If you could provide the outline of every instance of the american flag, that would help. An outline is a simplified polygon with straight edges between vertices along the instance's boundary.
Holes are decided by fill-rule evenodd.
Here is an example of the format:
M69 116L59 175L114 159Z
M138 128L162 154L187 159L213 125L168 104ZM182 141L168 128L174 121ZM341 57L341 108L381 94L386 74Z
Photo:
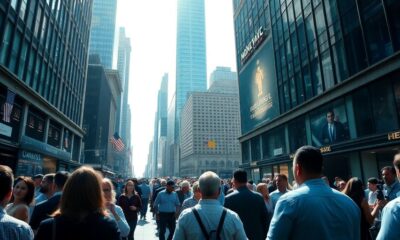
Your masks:
M10 122L10 118L12 111L15 98L16 94L10 90L8 88L7 91L7 97L6 101L3 106L3 121L8 123Z
M117 132L115 133L114 133L113 137L111 137L110 141L111 141L114 151L121 152L124 150L125 146L122 140L119 136Z

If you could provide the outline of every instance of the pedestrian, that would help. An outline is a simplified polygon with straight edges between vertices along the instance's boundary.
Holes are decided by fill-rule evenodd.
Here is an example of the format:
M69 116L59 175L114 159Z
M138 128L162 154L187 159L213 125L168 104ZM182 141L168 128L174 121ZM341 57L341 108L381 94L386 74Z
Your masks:
M288 180L286 175L284 174L279 174L275 177L275 181L277 188L275 191L271 192L270 197L272 201L273 206L275 209L275 206L280 197L289 191L288 188Z
M135 231L138 219L138 214L142 206L141 200L139 195L138 194L135 190L134 183L132 180L128 180L125 184L124 190L118 200L118 204L122 209L125 215L125 217L129 225L130 229L130 231L127 237L128 240L133 240L134 238L134 231Z
M179 212L182 213L185 209L193 207L197 204L202 197L202 195L199 186L199 182L197 181L193 183L192 188L193 195L192 197L185 200L184 201L181 208ZM180 215L179 213L178 215Z
M190 183L186 180L185 180L180 183L180 189L175 192L177 193L180 203L181 207L182 205L184 200L185 200L191 197L190 187Z
M392 166L386 166L382 168L381 173L382 171L382 176L384 183L385 183L383 187L385 196L388 202L394 199L399 196L400 196L400 184L396 177L396 171L394 167Z
M176 224L176 220L175 215L178 209L177 209L180 205L179 201L178 196L174 190L175 184L173 180L169 180L166 185L166 189L159 192L154 202L154 208L157 213L157 217L159 220L159 240L165 240L165 235L166 229L168 226L169 232L168 240L172 239L175 230Z
M251 191L247 188L247 174L245 170L239 169L234 172L233 183L236 190L226 196L225 201L225 207L237 213L242 221L247 238L254 240L265 239L267 235L269 224L268 214L263 197L259 193Z
M35 192L34 196L35 198L42 193L40 193L41 186L41 182L43 178L43 175L41 174L37 174L33 176L32 179L34 183L35 188Z
M360 211L356 204L346 195L327 186L321 178L322 174L323 158L319 149L311 146L303 146L296 151L293 162L293 175L299 187L295 190L291 191L280 197L276 205L269 230L267 239L282 240L290 239L295 240L299 239L315 240L319 239L330 240L360 240Z
M53 196L55 188L54 185L54 178L55 174L53 173L49 174L46 174L43 178L40 185L40 193L39 195L35 197L35 203L36 205L42 202L47 200Z
M217 174L209 171L202 174L199 179L199 187L202 197L198 204L183 211L178 220L178 224L174 235L174 239L179 240L190 240L215 239L243 240L247 239L242 222L236 213L222 206L217 199L220 193L220 180Z
M66 182L61 199L59 209L51 215L54 217L44 220L40 225L35 240L120 240L120 232L115 221L108 217L105 208L105 204L101 186L101 177L92 167L83 166L74 171Z
M29 177L22 176L17 179L14 186L12 198L10 203L6 206L5 210L7 213L9 215L25 222L29 223L30 210L29 209L31 203L32 203L34 196L34 184L33 180Z
M139 186L142 192L141 200L142 202L142 207L140 211L140 219L142 219L146 220L146 216L149 202L150 194L150 188L145 179L144 178L141 182L141 183Z
M130 231L130 228L127 222L123 211L121 207L115 204L116 200L115 195L116 197L116 193L114 187L114 186L110 179L106 178L102 178L102 189L105 200L105 204L107 212L109 217L115 220L117 224L121 234L121 237L127 237Z
M0 239L9 240L32 240L34 237L33 231L27 223L11 216L7 214L4 209L10 200L13 194L13 175L12 171L9 167L4 165L0 165Z
M265 204L266 207L268 212L268 218L270 219L272 218L274 207L273 209L273 204L268 191L268 185L265 183L259 183L256 187L256 191L260 193L263 197Z

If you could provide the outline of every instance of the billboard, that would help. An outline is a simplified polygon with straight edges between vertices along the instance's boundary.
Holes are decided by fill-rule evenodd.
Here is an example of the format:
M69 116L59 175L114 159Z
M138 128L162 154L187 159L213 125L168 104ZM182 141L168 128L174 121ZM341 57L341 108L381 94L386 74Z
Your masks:
M274 54L272 40L270 37L265 40L263 45L259 46L259 51L253 55L252 59L249 60L247 66L245 66L239 74L239 88L241 115L241 124L242 134L245 134L252 130L256 127L271 120L279 115L279 104L276 75L275 73Z

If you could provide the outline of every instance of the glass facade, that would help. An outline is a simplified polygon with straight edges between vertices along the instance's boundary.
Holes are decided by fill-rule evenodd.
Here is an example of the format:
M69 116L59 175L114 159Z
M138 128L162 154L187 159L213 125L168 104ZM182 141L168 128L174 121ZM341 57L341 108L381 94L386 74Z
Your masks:
M175 132L175 142L179 142L179 121L181 112L190 92L199 91L206 91L207 87L206 51L205 12L205 5L204 0L178 0L177 21L176 70L176 85Z
M388 67L393 59L398 59L400 32L400 1L386 0L263 0L247 1L233 0L237 61L239 80L251 82L245 73L247 67L266 44L261 43L253 44L257 31L261 27L267 36L271 31L274 53L270 58L274 58L279 99L280 115L274 119L280 123L273 128L269 127L269 122L265 121L257 127L257 133L251 131L242 136L242 166L254 168L250 161L256 161L260 155L261 174L275 173L280 170L275 161L287 162L296 149L304 145L313 145L321 148L322 152L332 155L336 151L349 151L356 148L371 148L377 144L392 145L397 144L385 135L399 130L400 73L398 69ZM342 175L359 173L357 165L361 161L359 157L350 154L342 156L349 168ZM353 84L356 80L368 78L363 84ZM335 170L341 166L333 164L337 157L330 157ZM374 71L382 71L381 75L368 74ZM364 172L375 168L372 163ZM260 140L261 149L256 143Z
M86 54L88 47L91 12L91 1L71 1L53 0L49 1L35 0L13 0L9 9L6 4L0 5L0 64L6 67L11 72L18 76L20 80L30 87L51 104L62 111L66 116L79 125L82 117L81 113L84 93L83 89L86 76Z
M113 57L114 41L116 20L117 0L93 0L93 14L91 22L91 30L89 52L91 54L98 54L100 58L102 64L105 68L110 69L113 67Z

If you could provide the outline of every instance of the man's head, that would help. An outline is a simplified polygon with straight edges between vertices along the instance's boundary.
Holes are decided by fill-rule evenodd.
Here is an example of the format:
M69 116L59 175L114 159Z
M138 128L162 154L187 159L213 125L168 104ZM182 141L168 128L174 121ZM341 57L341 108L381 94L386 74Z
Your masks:
M13 174L11 168L8 168L10 167L4 165L0 165L0 204L3 208L10 200L12 195L12 188L14 179L13 178Z
M173 180L169 180L166 184L166 191L170 193L174 191L175 187L175 182Z
M296 151L295 156L293 162L293 174L296 181L299 185L305 181L309 179L320 178L322 173L323 159L322 155L319 149L312 146L303 146Z
M220 191L220 179L216 173L209 171L207 171L201 175L198 182L199 182L199 186L202 196L203 199L217 199L219 195Z
M382 177L386 185L391 185L395 182L396 178L396 171L394 167L392 166L386 166L381 169Z
M369 178L367 181L368 188L370 191L375 192L377 190L378 180L377 178L371 177L373 178Z
M43 177L43 175L41 174L37 174L33 176L32 179L34 183L35 188L40 187Z
M400 153L397 153L394 157L394 159L393 164L396 170L398 179L400 180Z
M59 171L55 174L54 178L54 182L56 190L57 191L62 191L64 186L70 175L70 173L65 171Z
M234 172L233 183L236 188L237 188L241 186L246 186L247 182L247 173L246 171L242 169L239 169Z
M333 123L334 121L335 115L333 111L328 111L326 115L327 122L329 123Z
M202 195L199 187L199 182L197 181L193 183L192 188L193 194L196 200L197 198L197 200L201 199Z
M54 190L54 178L55 174L46 174L43 178L41 184L40 192L45 194L49 194L51 195Z
M161 186L166 186L167 185L167 181L165 179L161 179L160 182Z
M277 174L279 175L276 175L275 179L276 185L279 191L282 192L286 192L288 185L288 180L286 175L282 174Z
M183 180L185 181L182 181L180 185L181 187L182 192L185 193L189 192L190 188L190 184L187 180Z

